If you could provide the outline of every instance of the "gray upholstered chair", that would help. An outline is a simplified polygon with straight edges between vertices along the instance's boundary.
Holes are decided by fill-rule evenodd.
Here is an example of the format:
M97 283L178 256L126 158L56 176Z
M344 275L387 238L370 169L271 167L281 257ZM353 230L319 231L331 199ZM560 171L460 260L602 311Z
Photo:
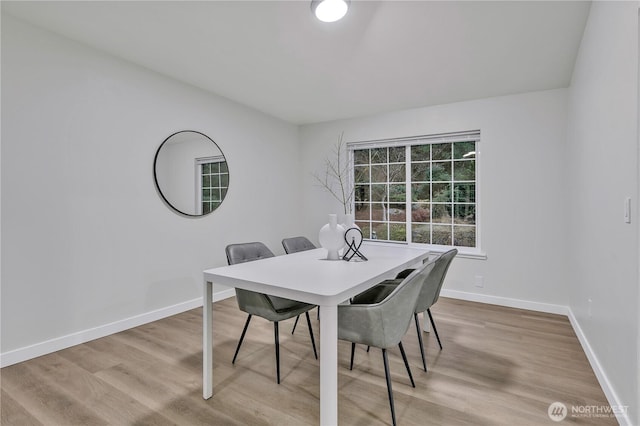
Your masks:
M351 355L350 368L352 370L355 347L357 343L382 348L383 359L393 426L396 424L393 394L388 362L387 349L398 345L413 388L415 385L401 340L410 325L412 313L414 312L418 295L423 285L423 282L433 266L432 264L425 264L399 283L383 300L369 304L338 305L338 338L351 342Z
M283 239L282 244L284 249L287 254L310 250L317 248L310 240L303 236L297 236ZM297 326L299 319L299 315L296 319L291 333L293 334ZM318 313L318 320L319 318L319 311Z
M448 270L452 260L458 253L458 249L452 249L431 260L426 264L433 264L433 268L425 280L416 305L414 313L415 322L422 359L424 371L427 371L421 328L418 313L426 311L428 315L440 348L442 351L442 346L430 308L437 302L441 290ZM413 272L413 270L404 270L393 280L387 280L353 298L354 303L372 303L383 299L395 289L402 280L400 277L404 277Z
M296 237L286 238L282 240L282 244L284 249L287 254L310 250L317 248L310 240L303 236L298 236Z
M317 354L313 332L308 312L316 306L284 298L272 296L248 290L236 288L236 297L239 309L246 312L248 316L235 352L232 363L234 364L252 316L257 315L274 323L274 330L276 357L277 384L280 384L279 339L279 332L278 323L305 313L315 357L317 360ZM228 262L230 265L274 257L273 253L261 242L250 242L252 243L234 244L228 245L225 250Z

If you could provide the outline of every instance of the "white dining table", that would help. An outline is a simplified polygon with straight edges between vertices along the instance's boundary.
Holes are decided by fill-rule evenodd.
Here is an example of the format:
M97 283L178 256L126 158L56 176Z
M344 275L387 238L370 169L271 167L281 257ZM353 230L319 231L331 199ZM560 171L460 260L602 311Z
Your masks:
M321 248L244 263L204 270L203 313L203 397L208 400L213 394L213 310L212 306L213 284L250 290L313 304L320 306L320 425L334 426L338 425L338 375L337 371L338 339L337 308L339 304L385 279L394 277L401 270L419 264L429 256L428 250L397 244L364 243L359 249L369 261L358 261L326 260L327 251Z

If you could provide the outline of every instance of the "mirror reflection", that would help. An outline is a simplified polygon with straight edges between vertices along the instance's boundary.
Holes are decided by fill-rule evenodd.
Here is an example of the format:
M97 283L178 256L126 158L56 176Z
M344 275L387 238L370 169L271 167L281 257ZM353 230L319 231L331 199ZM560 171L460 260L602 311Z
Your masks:
M229 173L226 160L222 152L214 141L200 132L186 130L175 133L167 138L157 150L154 162L154 178L159 193L167 205L179 213L189 216L202 216L210 213L219 207L226 195L229 183Z

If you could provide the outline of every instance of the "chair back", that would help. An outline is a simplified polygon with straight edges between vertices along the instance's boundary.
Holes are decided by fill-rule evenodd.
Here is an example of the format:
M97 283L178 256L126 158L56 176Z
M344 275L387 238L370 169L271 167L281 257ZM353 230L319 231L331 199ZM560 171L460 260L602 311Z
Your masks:
M384 299L378 303L365 305L351 305L339 306L339 338L381 348L389 348L398 345L411 323L417 299L425 279L429 274L434 265L432 262L422 265L407 277Z
M296 237L286 238L282 240L282 244L286 253L288 254L315 249L316 247L310 240L303 236Z
M261 259L275 257L272 251L264 244L260 242L252 242L248 243L230 244L225 249L226 254L229 265L244 263ZM275 311L272 301L267 295L253 291L236 288L236 298L239 309L245 312L263 317L269 319Z
M438 299L448 270L452 260L457 255L458 251L457 249L452 249L427 262L434 265L425 280L416 305L415 312L423 312L430 308Z
M261 242L249 242L251 243L229 244L225 249L226 254L229 266L230 265L247 262L275 256L273 252L264 244Z

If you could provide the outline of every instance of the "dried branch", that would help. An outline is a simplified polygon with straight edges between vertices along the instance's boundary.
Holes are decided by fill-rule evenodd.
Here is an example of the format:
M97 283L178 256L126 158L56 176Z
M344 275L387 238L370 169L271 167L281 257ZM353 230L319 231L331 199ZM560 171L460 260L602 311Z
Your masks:
M343 132L339 138L333 149L333 158L325 158L324 164L325 168L323 176L315 172L313 175L319 185L323 188L343 205L345 215L351 213L352 203L354 195L354 188L350 181L351 171L351 166L347 160L344 160L344 153L346 149L343 139Z

